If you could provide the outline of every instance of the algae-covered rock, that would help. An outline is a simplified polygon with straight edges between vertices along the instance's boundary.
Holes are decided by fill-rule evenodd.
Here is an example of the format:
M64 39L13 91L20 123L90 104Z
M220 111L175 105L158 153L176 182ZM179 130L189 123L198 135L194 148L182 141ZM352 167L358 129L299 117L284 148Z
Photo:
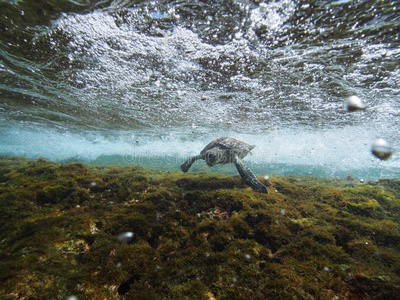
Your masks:
M99 167L78 163L58 164L43 159L35 160L2 156L0 161L0 294L5 299L64 299L73 294L79 299L397 299L400 291L400 179L388 179L360 184L334 179L269 176L269 195L255 192L246 186L238 176L231 176L199 173L189 174L167 171L152 171L136 167L103 166ZM129 232L129 239L116 238L122 233Z

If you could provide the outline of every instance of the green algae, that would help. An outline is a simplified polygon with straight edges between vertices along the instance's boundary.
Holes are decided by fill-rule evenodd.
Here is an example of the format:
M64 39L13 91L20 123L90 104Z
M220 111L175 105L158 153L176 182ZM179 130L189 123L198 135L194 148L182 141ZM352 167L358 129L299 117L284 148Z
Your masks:
M146 170L138 167L92 166L79 163L58 164L43 159L35 160L13 157L0 157L0 294L6 299L64 299L70 295L77 295L79 299L333 299L341 298L358 299L394 299L400 294L400 179L386 179L375 182L357 183L336 179L271 176L268 195L257 193L245 185L239 177L204 173L187 174L168 171ZM115 238L120 232L133 231L133 238L127 242L120 242Z

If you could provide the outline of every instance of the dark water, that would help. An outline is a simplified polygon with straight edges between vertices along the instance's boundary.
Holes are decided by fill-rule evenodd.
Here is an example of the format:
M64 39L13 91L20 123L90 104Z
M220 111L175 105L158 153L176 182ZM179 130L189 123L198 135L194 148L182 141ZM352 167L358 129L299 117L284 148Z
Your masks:
M398 177L400 173L399 151L400 83L400 6L398 1L215 1L2 1L0 5L0 77L0 154L42 157L60 161L71 160L94 161L98 163L135 163L163 169L175 169L184 158L201 150L208 141L220 135L229 135L257 145L252 156L245 158L259 174L277 173L328 176L343 176L351 172L358 178ZM370 154L371 142L380 137L386 139L396 151L390 160L381 162ZM367 105L367 111L346 113L346 99L353 95L360 97Z

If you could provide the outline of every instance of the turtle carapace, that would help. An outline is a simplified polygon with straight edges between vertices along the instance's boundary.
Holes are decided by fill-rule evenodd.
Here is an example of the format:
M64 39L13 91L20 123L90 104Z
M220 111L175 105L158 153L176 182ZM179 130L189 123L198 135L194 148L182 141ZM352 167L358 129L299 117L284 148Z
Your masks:
M205 147L199 154L190 158L181 165L181 169L183 172L187 172L191 166L196 160L201 159L205 160L208 165L212 166L216 164L221 164L234 163L240 175L245 182L256 191L267 193L267 189L257 178L252 172L252 171L243 164L242 160L256 145L251 145L235 139L227 137L221 137L214 140L207 145Z

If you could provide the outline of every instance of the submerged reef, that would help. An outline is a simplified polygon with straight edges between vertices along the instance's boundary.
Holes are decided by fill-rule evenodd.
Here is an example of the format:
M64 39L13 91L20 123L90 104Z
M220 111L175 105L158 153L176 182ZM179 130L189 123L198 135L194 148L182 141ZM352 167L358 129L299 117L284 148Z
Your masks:
M337 179L325 179L310 177L269 176L269 194L255 192L243 182L239 176L147 170L139 167L93 166L80 163L57 164L43 159L35 160L2 156L0 160L0 292L2 299L65 299L73 294L79 299L400 299L400 179L389 179L360 183Z

